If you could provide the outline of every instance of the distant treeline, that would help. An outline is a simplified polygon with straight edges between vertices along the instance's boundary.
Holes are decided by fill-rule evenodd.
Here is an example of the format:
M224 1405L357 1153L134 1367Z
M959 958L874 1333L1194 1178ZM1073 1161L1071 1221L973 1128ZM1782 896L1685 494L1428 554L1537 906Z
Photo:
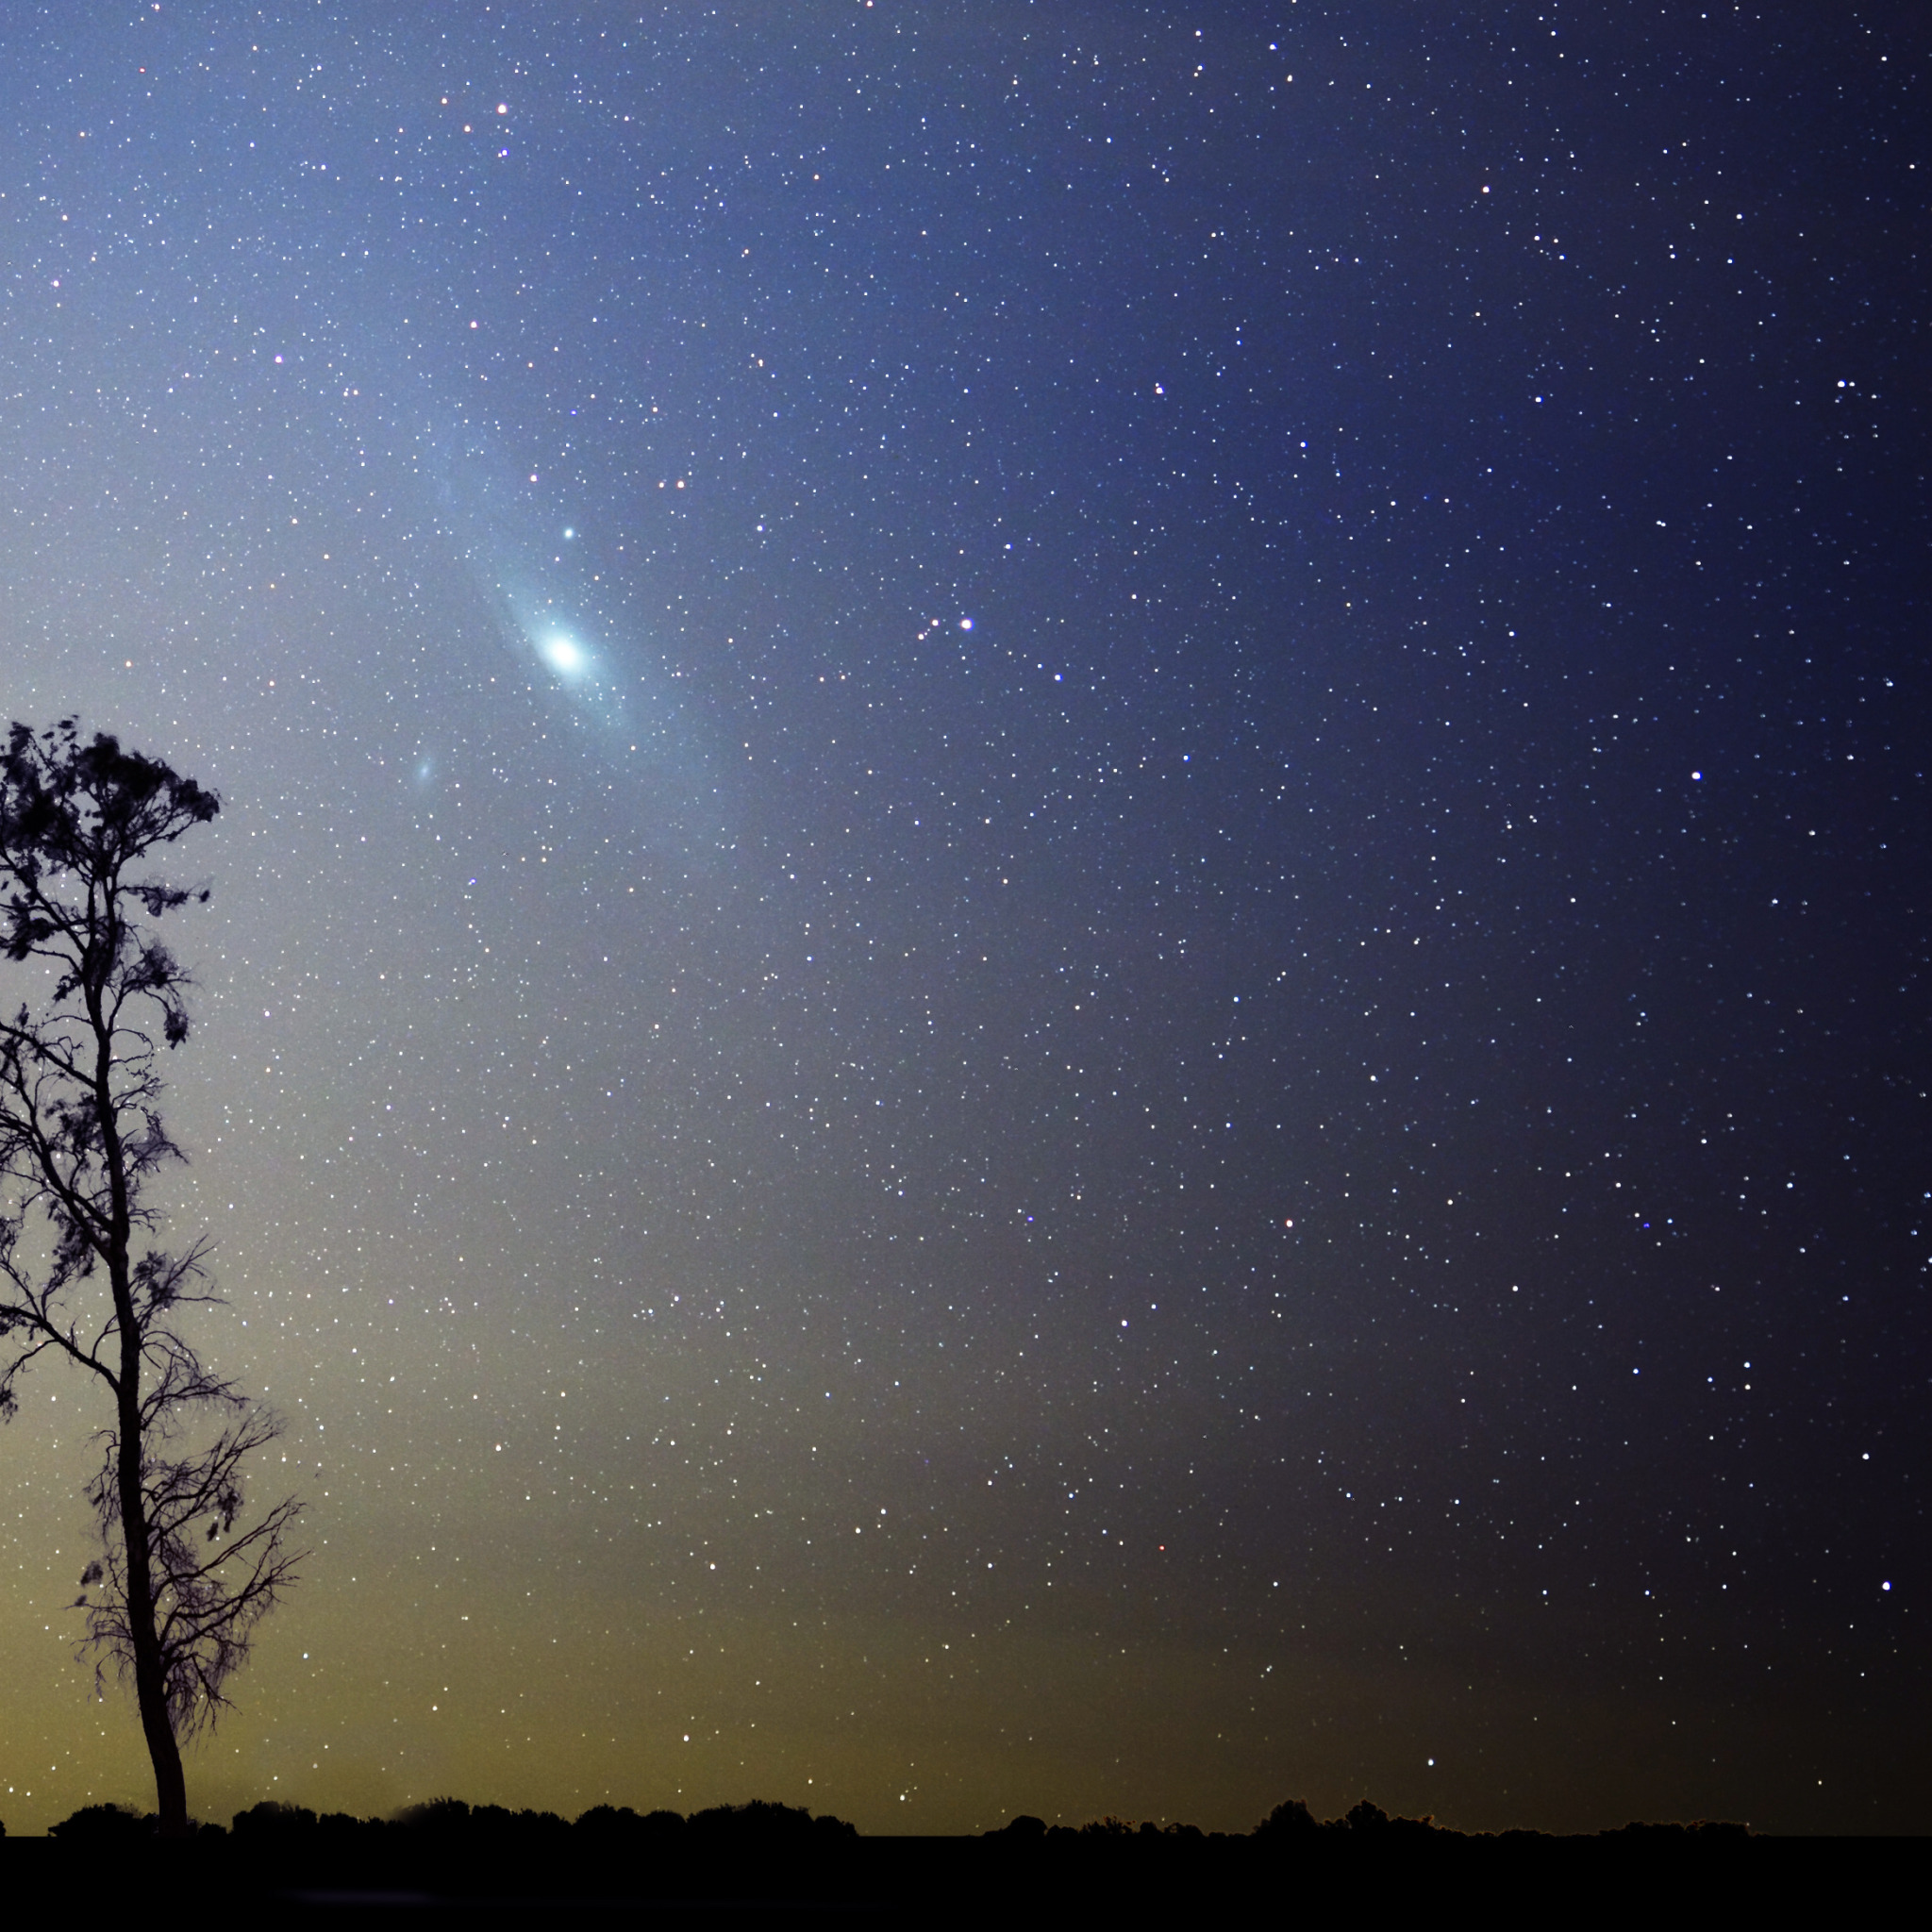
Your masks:
M377 1853L562 1867L620 1861L641 1870L748 1854L786 1860L841 1852L859 1839L855 1825L833 1816L762 1801L711 1807L690 1814L598 1805L572 1821L555 1812L480 1806L446 1797L408 1807L389 1818L360 1818L266 1801L236 1814L230 1825L198 1824L196 1837L303 1863ZM1108 1816L1072 1827L1024 1814L978 1840L1012 1848L1133 1842L1136 1846L1250 1845L1275 1852L1372 1842L1385 1846L1558 1840L1531 1830L1466 1835L1437 1824L1432 1817L1393 1817L1365 1798L1341 1816L1322 1821L1299 1799L1281 1803L1248 1833L1206 1832L1191 1824L1129 1821ZM84 1807L50 1828L47 1836L66 1843L101 1847L153 1837L158 1824L152 1815L107 1804ZM1632 1823L1585 1839L1744 1839L1751 1833L1741 1822L1699 1820L1676 1823Z
M754 1803L679 1813L598 1806L576 1818L441 1799L379 1820L270 1803L254 1806L223 1825L198 1825L190 1866L149 1817L107 1805L84 1807L40 1838L0 1845L0 1894L20 1917L33 1901L65 1911L75 1897L108 1915L152 1901L158 1874L192 1871L219 1896L275 1898L279 1924L332 1916L343 1904L408 1900L446 1910L563 1911L573 1899L643 1908L915 1913L922 1924L983 1925L994 1916L1138 1921L1158 1913L1186 1924L1207 1912L1227 1920L1280 1910L1287 1896L1309 1911L1356 1911L1364 1893L1429 1909L1444 1896L1647 1898L1661 1885L1674 1897L1724 1903L1787 1888L1780 1843L1731 1824L1643 1824L1567 1840L1527 1832L1465 1836L1364 1803L1324 1823L1298 1802L1280 1805L1250 1833L1224 1833L1104 1817L1074 1828L1025 1815L979 1837L860 1836L848 1822L780 1804Z

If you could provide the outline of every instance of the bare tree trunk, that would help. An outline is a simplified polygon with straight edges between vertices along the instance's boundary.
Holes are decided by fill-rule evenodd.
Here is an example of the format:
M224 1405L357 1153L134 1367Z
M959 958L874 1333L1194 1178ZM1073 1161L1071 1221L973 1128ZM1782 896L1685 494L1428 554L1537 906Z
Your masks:
M125 1568L127 1624L133 1654L137 1706L155 1774L159 1830L164 1837L184 1837L188 1830L184 1771L168 1703L166 1675L156 1621L149 1528L142 1481L142 1374L143 1335L134 1307L129 1254L132 1230L125 1151L112 1102L112 1030L104 1014L98 989L90 987L85 996L96 1041L94 1086L110 1200L107 1265L120 1334L117 1482Z
M123 1324L123 1374L119 1406L118 1486L125 1567L127 1621L134 1657L135 1688L140 1717L155 1774L159 1830L165 1838L188 1833L184 1770L168 1706L166 1682L156 1623L148 1533L142 1486L142 1453L138 1388L140 1353L138 1338L132 1334L131 1312Z

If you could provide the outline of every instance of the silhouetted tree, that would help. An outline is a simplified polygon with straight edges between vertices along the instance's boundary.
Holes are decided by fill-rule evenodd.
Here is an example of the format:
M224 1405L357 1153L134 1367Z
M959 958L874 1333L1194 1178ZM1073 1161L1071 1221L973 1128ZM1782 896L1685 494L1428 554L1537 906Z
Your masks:
M1323 1829L1303 1800L1288 1800L1277 1806L1254 1830L1252 1837L1274 1844L1288 1845L1303 1843L1317 1837Z
M213 1721L256 1625L294 1576L287 1533L299 1506L289 1498L243 1527L242 1464L279 1434L275 1419L206 1367L176 1323L182 1308L208 1303L202 1242L173 1255L152 1241L161 1219L146 1196L158 1174L184 1158L164 1126L156 1034L171 1049L188 1038L187 975L152 929L164 915L208 896L144 875L150 856L217 815L218 798L192 780L102 734L84 743L72 718L40 733L14 724L0 766L0 949L30 971L39 1002L0 1022L0 1416L12 1414L20 1374L43 1353L61 1356L92 1374L113 1402L101 1471L88 1490L103 1548L82 1577L88 1649L132 1685L156 1777L158 1830L173 1837L188 1831L180 1741Z

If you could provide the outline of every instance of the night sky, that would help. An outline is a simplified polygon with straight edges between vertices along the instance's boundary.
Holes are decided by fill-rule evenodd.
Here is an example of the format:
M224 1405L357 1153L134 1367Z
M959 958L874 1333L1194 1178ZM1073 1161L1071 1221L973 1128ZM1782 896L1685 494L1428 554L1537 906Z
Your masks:
M367 1814L439 1794L563 1811L778 1799L896 1832L1120 1814L1244 1830L1285 1796L1558 1830L1703 1814L1795 1831L1924 1827L1926 1341L1926 37L1912 9L1875 6L878 4L120 5L7 8L0 165L0 720L80 715L219 790L224 812L173 858L214 901L175 921L198 1026L172 1074L175 1230L208 1229L228 1307L197 1332L290 1425L258 1495L301 1491L310 1558L189 1775L192 1809L216 1819L264 1796ZM0 1441L0 1818L28 1832L89 1801L154 1802L132 1705L75 1661L94 1392L42 1367Z

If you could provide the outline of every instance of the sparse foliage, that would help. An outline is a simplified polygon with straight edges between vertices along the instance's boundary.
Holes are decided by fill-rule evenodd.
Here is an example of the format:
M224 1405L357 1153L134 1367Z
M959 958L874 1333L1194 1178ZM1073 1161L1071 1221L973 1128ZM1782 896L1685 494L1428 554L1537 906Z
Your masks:
M287 1536L299 1507L292 1497L247 1522L242 1466L279 1434L275 1418L206 1366L176 1323L182 1309L211 1304L200 1241L174 1254L155 1243L161 1218L146 1192L160 1171L186 1158L165 1129L157 1038L171 1049L188 1039L187 975L152 929L155 922L207 894L129 872L218 812L215 794L104 734L85 742L71 718L40 734L16 723L0 759L0 941L8 960L42 975L42 995L0 1023L0 1416L14 1412L21 1374L48 1353L87 1370L113 1399L101 1470L89 1489L104 1552L82 1576L89 1650L132 1685L156 1774L160 1830L175 1835L188 1829L179 1742L214 1721L258 1623L295 1576Z

